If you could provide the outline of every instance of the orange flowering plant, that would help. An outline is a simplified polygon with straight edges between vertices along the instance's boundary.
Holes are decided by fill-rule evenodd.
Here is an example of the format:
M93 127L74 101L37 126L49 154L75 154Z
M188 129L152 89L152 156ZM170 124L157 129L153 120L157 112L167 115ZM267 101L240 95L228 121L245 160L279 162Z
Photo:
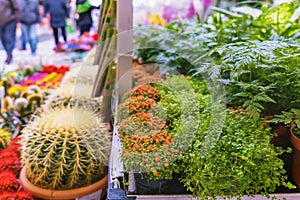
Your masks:
M187 147L188 140L192 140L193 132L197 126L198 109L198 105L195 94L191 88L187 79L182 76L168 76L165 80L161 80L155 83L147 83L143 85L139 85L126 93L123 98L118 108L119 136L122 142L122 158L126 171L147 172L155 177L159 176L159 170L162 168L168 168L171 162L175 162L177 158ZM195 98L188 98L187 92L194 97ZM190 139L186 136L190 134ZM192 116L187 117L188 114ZM182 110L186 108L190 109Z

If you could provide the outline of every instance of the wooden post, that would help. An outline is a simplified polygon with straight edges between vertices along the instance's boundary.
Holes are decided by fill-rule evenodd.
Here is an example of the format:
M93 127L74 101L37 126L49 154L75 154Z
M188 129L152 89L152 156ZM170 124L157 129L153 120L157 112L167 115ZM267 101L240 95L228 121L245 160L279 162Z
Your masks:
M133 24L133 7L132 0L117 0L117 21L118 39L117 46L118 44L117 53L118 51L117 70L117 90L119 95L123 95L127 90L131 89L132 85L132 75L131 71L132 67L132 56L131 56L133 45L133 36L132 32Z
M132 85L132 75L131 71L132 67L132 56L131 56L133 45L132 26L133 28L133 9L132 0L117 0L117 28L118 32L117 47L117 57L116 77L115 100L114 105L116 109L118 107L119 97L123 95L127 90L131 89ZM119 152L121 151L121 142L117 134L118 133L117 126L117 119L115 119L114 124L112 148L110 160L110 169L112 179L123 176L123 164L121 160Z

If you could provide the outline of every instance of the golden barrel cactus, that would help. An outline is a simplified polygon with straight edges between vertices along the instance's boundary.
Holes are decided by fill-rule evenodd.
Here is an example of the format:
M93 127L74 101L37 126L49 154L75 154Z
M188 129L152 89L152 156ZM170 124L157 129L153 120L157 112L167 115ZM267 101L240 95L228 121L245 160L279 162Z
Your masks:
M106 125L99 116L92 111L81 108L73 107L75 108L64 108L46 111L32 121L23 129L21 139L21 153L22 163L26 168L26 176L33 184L42 188L56 190L64 190L77 188L86 186L99 180L107 174L107 167L111 144L111 135Z

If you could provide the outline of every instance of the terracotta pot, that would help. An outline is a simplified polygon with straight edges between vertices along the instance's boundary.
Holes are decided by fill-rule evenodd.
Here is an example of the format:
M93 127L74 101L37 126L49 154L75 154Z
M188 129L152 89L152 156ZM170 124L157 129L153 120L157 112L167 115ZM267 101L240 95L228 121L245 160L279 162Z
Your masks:
M268 120L270 120L274 118L274 116L264 116L264 123L263 121L262 127L266 128L267 127L271 127L271 131L272 133L276 133L278 137L287 136L289 136L290 132L290 127L291 126L280 123L277 124L273 123L269 123Z
M87 186L76 189L66 190L50 190L41 188L34 185L27 179L26 175L26 171L25 167L23 167L20 174L20 181L22 186L24 190L30 193L35 197L44 199L63 200L71 200L91 194L96 192L102 189L102 198L105 194L108 186L108 176L106 176L97 182Z
M298 186L299 189L300 187L300 140L291 130L291 140L294 147L293 156L293 166L292 175L293 179L296 183Z

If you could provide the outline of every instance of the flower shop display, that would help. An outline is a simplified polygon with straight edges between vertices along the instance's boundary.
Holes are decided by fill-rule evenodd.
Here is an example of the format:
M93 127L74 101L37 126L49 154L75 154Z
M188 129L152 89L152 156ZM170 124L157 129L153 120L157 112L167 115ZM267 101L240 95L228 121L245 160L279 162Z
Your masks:
M258 17L216 8L205 22L196 12L193 1L190 1L188 13L175 13L175 9L170 6L165 6L163 15L149 15L152 24L163 25L156 27L140 27L134 30L134 57L132 69L133 88L123 95L119 102L116 116L118 134L121 142L120 156L124 166L124 173L132 172L137 185L137 194L144 189L143 194L152 194L157 191L161 194L190 194L200 199L235 198L240 199L245 195L249 196L260 195L269 197L281 187L293 192L296 187L292 183L300 184L299 165L300 143L298 113L300 106L299 25L296 21L299 16L298 4L286 3L270 8L263 7ZM107 100L116 97L111 97L116 73L115 63L108 63L108 71L101 67L115 55L116 39L108 40L109 36L116 35L116 1L103 1L100 22L101 30L95 35L85 34L56 47L55 51L71 53L86 52L96 47L99 33L99 41L104 41L102 48L95 48L92 63L84 63L72 70L67 66L46 65L41 70L30 73L11 73L1 77L0 86L4 86L5 94L0 119L0 199L75 199L102 190L102 197L108 185L108 166L112 135L106 123L107 112L113 110ZM294 157L292 179L288 170L286 155ZM224 94L215 94L214 86L224 86ZM90 98L95 91L107 98ZM281 127L289 132L284 136L278 135ZM212 1L203 1L205 9ZM294 147L292 155L290 139ZM21 133L20 137L16 137L16 132ZM288 144L284 145L283 136Z
M44 66L41 71L37 72L35 72L24 80L10 87L8 91L9 95L12 96L16 93L27 90L28 86L34 85L38 86L43 90L49 89L53 89L59 86L60 82L64 76L64 75L68 70L69 72L69 67L67 66L58 66L50 65L48 66Z
M89 51L95 47L98 39L98 35L96 34L91 34L87 32L77 38L72 39L66 42L67 43L62 43L58 45L57 46L55 49L56 52L82 52Z
M62 108L43 112L41 116L37 117L26 126L21 137L22 149L22 158L23 168L21 176L21 183L24 189L38 197L43 198L51 198L51 194L58 194L57 199L64 199L80 197L96 191L100 189L105 189L107 182L105 181L107 172L108 157L110 149L110 134L105 123L103 123L101 117L88 108L74 108ZM96 184L97 188L88 186L101 181L101 184ZM61 195L61 190L68 190ZM85 187L90 191L83 191ZM77 193L73 189L78 189ZM26 184L29 180L30 185ZM37 188L42 190L36 191Z
M295 188L287 180L282 160L277 157L284 152L280 147L274 147L270 142L272 135L269 129L260 129L263 120L249 118L246 114L228 113L221 133L214 147L207 154L203 154L205 147L205 136L210 133L210 123L213 106L210 105L210 96L207 92L204 82L194 82L190 80L193 87L197 102L192 102L193 98L188 96L193 92L183 88L183 79L172 77L165 80L172 83L173 89L162 87L164 81L153 84L146 84L137 86L126 94L119 107L118 117L119 125L119 132L122 142L122 157L125 168L138 172L146 171L148 176L153 179L172 179L175 172L181 175L179 179L185 186L187 190L191 191L195 196L203 198L214 198L220 196L229 198L260 194L267 196L279 186L283 185L289 188ZM185 98L188 102L183 109L191 109L194 119L190 116L182 117L182 102ZM185 144L188 149L176 145L176 138ZM179 98L179 94L173 91L182 91L184 98ZM190 140L186 138L188 133ZM198 119L200 123L196 125Z

